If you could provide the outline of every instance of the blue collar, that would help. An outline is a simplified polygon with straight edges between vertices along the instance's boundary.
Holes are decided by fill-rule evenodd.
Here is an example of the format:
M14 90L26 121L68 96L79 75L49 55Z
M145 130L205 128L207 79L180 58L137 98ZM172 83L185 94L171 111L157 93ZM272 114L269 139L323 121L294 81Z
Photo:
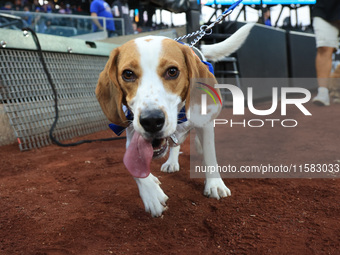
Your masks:
M208 68L210 72L214 75L214 69L211 63L206 61L201 60L201 62L205 64Z

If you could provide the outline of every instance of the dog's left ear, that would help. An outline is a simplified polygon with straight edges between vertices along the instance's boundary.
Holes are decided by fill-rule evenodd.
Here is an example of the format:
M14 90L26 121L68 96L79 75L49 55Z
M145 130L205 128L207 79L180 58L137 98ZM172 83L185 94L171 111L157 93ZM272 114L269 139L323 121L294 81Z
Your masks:
M188 112L190 105L190 98L193 94L191 93L194 86L197 87L202 87L202 85L198 84L194 84L196 78L198 82L199 81L206 80L212 86L217 83L215 76L210 72L208 66L201 61L191 48L185 45L180 45L181 48L185 59L188 71L188 78L190 85L187 92L186 97L186 102L185 107ZM200 99L200 95L202 91L198 89L199 90L193 90L198 93L197 98L199 97ZM220 97L220 92L217 88L216 90ZM210 103L209 101L208 104Z

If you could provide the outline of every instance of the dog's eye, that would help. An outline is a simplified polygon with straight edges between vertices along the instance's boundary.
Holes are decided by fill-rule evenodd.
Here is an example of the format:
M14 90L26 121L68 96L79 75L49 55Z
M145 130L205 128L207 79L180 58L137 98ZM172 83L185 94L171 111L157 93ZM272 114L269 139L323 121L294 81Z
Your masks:
M123 80L128 82L132 82L136 80L136 76L133 71L129 70L124 70L122 74L122 76Z
M165 74L165 79L169 80L170 79L176 79L179 75L180 72L179 71L176 67L171 67L168 69L167 70Z

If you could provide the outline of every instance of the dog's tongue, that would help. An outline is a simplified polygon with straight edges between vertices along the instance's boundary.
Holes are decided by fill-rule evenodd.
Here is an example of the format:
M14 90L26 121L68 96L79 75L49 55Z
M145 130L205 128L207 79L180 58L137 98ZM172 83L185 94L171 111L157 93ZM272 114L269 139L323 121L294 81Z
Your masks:
M153 148L151 142L146 140L137 132L135 132L131 141L125 153L123 161L128 170L132 176L139 178L146 178L150 173L150 165L153 155Z

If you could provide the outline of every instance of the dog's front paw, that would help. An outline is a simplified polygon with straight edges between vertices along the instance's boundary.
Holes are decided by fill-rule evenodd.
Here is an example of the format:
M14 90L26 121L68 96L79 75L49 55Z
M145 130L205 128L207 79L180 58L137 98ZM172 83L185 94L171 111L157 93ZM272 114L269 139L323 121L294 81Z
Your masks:
M166 172L171 173L179 171L180 167L178 162L178 158L180 150L180 146L175 146L177 147L171 147L170 150L169 157L165 163L161 166L161 170L162 172Z
M205 185L204 194L206 196L211 198L215 198L219 200L219 199L224 197L231 196L231 192L230 191L224 183L222 179L220 178L207 178Z
M150 212L153 217L157 217L161 216L163 212L167 209L166 202L168 199L168 197L163 191L160 187L160 182L157 177L156 177L151 174L146 178L142 179L137 178L136 181L139 188L140 194L141 197L145 207L145 212Z
M164 172L172 173L175 172L179 171L180 167L178 162L171 162L169 159L168 161L164 163L161 167L161 171Z

